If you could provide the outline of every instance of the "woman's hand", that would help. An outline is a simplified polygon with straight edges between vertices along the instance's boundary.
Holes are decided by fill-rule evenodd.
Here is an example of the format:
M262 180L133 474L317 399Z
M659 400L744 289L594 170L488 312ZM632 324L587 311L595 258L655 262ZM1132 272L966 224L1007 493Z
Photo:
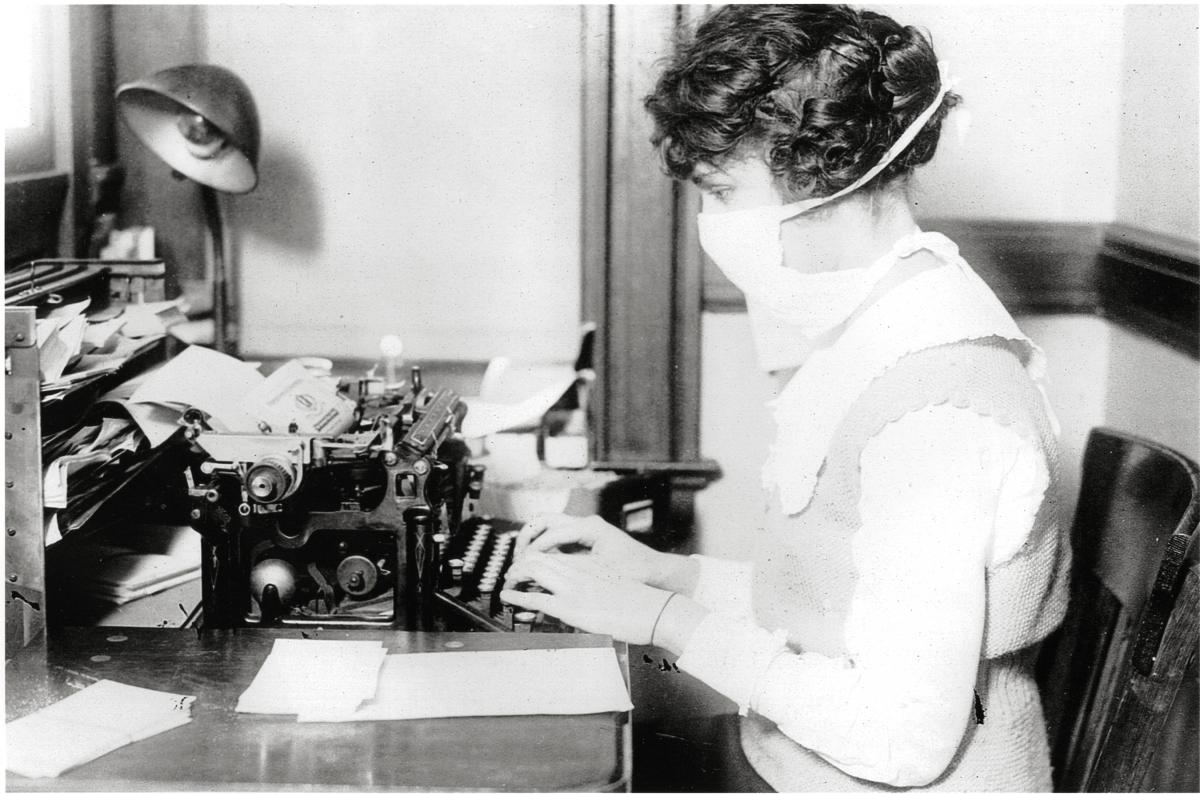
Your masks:
M650 644L655 625L671 593L625 577L587 555L548 554L540 551L526 551L522 559L522 577L544 588L547 592L524 592L511 589L502 590L500 596L503 601L521 608L544 612L586 632L610 635L616 640L636 644Z
M514 563L508 574L508 582L520 581L524 574L523 556L529 553L586 551L591 559L615 571L625 578L656 587L662 586L675 556L655 551L597 516L576 517L559 514L545 514L537 517L525 524L519 532L514 548Z

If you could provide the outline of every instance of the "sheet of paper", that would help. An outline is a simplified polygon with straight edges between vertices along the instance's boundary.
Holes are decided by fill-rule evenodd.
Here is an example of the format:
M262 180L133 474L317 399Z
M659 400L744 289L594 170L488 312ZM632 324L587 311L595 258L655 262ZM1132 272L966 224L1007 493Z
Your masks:
M463 398L469 409L462 426L462 433L467 438L479 438L508 430L538 426L543 416L573 384L578 376L571 365L547 364L541 365L513 361L505 357L497 357L490 362L481 383L479 396Z
M83 335L84 344L91 350L102 349L109 345L128 320L119 316L114 318L97 322L89 321Z
M462 425L462 434L468 438L478 438L516 428L531 427L539 425L544 414L556 403L575 381L576 375L572 372L563 375L548 385L520 400L509 403L492 402L481 398L468 397L463 399L469 409Z
M331 436L340 434L351 426L356 406L354 402L339 394L334 384L316 377L298 360L291 360L282 365L247 395L243 404L247 412L256 419L262 420L276 432L285 432L293 422L300 432Z
M27 777L53 777L123 746L189 722L193 697L147 689L107 680L102 680L45 708L7 724L6 769Z
M372 721L468 716L559 714L582 714L631 710L633 706L613 648L562 648L522 650L391 654L384 661L375 697L352 713L340 715L310 710L299 715L299 721Z
M152 448L157 448L181 428L180 419L183 413L180 409L153 403L134 403L127 400L111 400L126 411L149 441Z
M200 577L202 551L201 536L188 526L152 525L129 526L122 534L121 544L104 543L92 538L56 546L47 551L47 565L58 571L72 571L71 580L64 585L65 598L71 598L78 594L99 598L115 604L121 604Z
M66 508L69 500L71 474L85 468L104 463L112 459L112 453L107 450L96 450L65 455L51 462L46 468L43 485L43 504L46 508L57 509Z
M296 714L308 712L343 714L352 712L364 701L374 696L386 650L378 641L352 641L276 639L270 653L249 687L238 699L237 712L268 714Z
M39 341L39 363L42 381L55 381L61 377L73 358L79 355L81 348L86 319L82 314L62 321L57 320L39 320L37 324Z
M125 336L134 338L165 333L173 325L186 319L181 310L183 298L177 298L173 300L128 304L120 317L126 321L122 330Z
M232 357L204 347L190 346L148 376L129 398L132 402L195 407L209 415L221 427L215 428L226 432L258 432L257 423L243 408L244 397L260 385L264 379L254 366Z

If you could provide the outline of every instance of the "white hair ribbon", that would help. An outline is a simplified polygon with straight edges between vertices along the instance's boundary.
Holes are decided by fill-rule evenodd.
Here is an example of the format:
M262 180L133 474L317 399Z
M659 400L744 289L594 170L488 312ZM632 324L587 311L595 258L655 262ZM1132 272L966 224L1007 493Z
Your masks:
M932 117L939 109L948 91L957 83L957 79L949 75L949 64L944 61L938 61L940 86L937 94L930 104L906 129L887 151L878 163L851 184L828 196L812 198L785 205L783 219L798 215L835 200L856 190L867 183L881 172L912 143Z

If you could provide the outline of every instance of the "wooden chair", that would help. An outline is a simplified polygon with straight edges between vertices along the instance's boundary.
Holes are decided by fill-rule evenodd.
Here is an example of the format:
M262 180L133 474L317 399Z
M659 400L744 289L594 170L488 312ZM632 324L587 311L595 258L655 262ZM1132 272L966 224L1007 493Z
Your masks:
M1195 531L1200 513L1200 470L1194 462L1164 446L1106 428L1093 429L1084 454L1080 499L1072 530L1074 558L1070 606L1062 628L1044 644L1038 672L1048 726L1055 788L1060 791L1139 791L1161 740L1162 727L1185 675L1195 673L1200 602L1200 569ZM1195 754L1179 762L1196 764Z

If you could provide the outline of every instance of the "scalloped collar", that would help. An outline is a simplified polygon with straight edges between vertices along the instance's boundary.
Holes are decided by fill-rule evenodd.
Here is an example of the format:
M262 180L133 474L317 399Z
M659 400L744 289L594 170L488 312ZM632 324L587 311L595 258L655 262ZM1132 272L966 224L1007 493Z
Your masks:
M1023 334L991 290L959 255L958 247L942 234L918 230L898 240L889 255L896 261L926 248L945 263L903 281L862 312L832 344L814 352L792 377L778 396L766 404L774 413L778 431L763 471L763 486L777 492L785 515L801 512L809 505L834 432L856 399L870 386L871 382L906 355L948 343L997 336L1019 344L1027 372L1039 384L1045 373L1044 352Z

